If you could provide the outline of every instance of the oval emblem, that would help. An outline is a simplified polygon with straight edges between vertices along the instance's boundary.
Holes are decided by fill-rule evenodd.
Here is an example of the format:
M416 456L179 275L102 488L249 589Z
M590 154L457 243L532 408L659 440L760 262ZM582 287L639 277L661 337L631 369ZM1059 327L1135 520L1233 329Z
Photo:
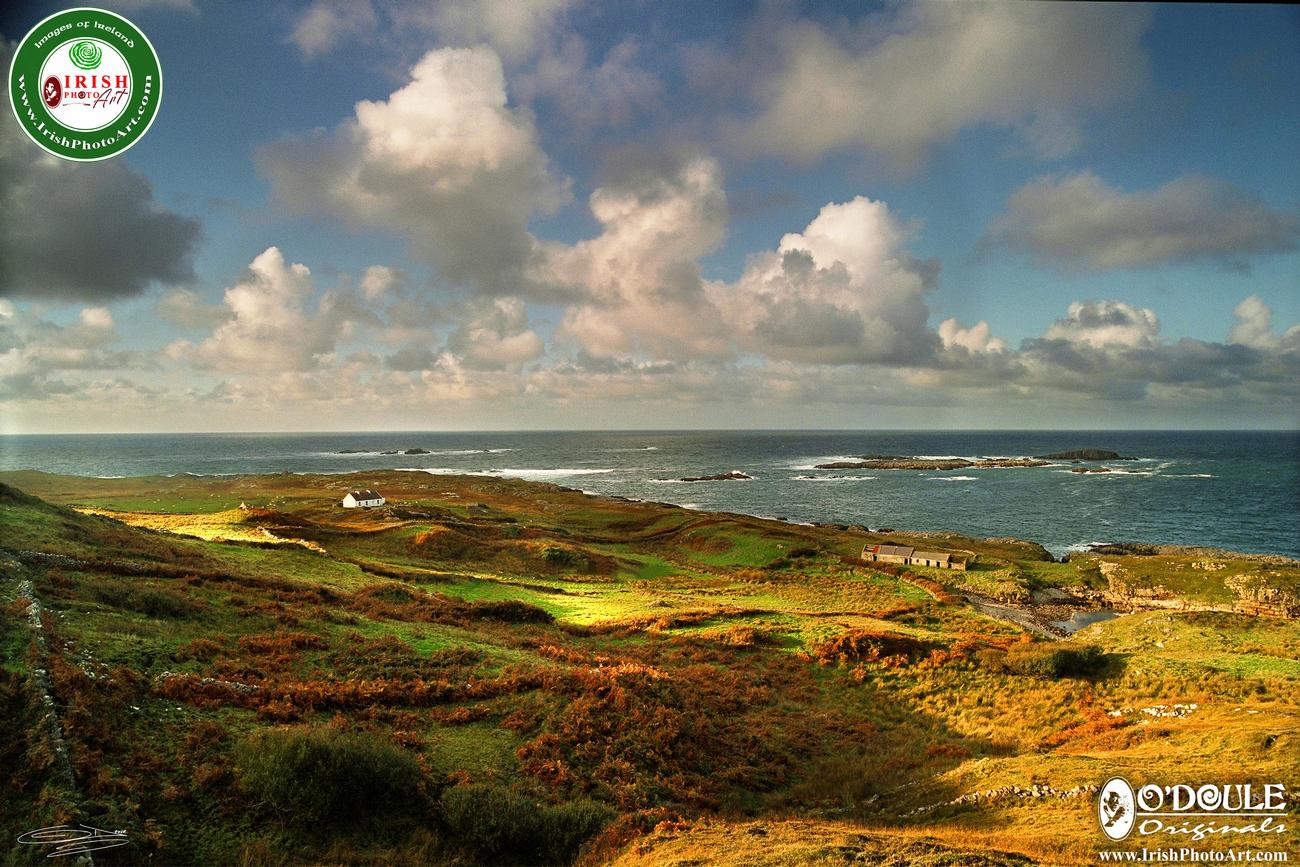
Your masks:
M46 78L42 90L42 98L46 105L50 108L56 107L60 104L62 96L62 87L57 77L51 75Z
M1106 782L1100 790L1097 808L1098 820L1102 831L1112 840L1118 841L1127 837L1134 827L1136 815L1136 800L1131 785L1123 777L1113 777Z

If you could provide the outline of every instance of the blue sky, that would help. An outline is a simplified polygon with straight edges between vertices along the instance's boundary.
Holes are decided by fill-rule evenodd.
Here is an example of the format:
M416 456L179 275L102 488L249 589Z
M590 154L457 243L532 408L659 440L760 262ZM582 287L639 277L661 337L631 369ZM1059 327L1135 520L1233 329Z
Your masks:
M1300 10L1286 6L601 2L593 0L471 0L249 4L135 0L104 5L133 19L159 51L166 86L158 121L127 155L97 165L53 165L9 122L0 137L6 231L0 231L0 302L0 399L5 431L541 427L1069 427L1295 427L1300 348ZM65 263L69 215L19 216L48 184L76 186L107 225L97 242L122 253L112 281L95 262ZM60 5L19 2L0 11L0 33L10 44Z

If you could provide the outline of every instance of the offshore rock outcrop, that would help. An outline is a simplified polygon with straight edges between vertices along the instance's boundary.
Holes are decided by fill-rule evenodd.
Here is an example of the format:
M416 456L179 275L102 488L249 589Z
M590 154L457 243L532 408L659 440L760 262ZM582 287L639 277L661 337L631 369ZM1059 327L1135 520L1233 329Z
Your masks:
M1137 460L1136 457L1122 455L1116 451L1092 448L1085 448L1074 450L1055 452L1037 457L1046 460L1064 460L1097 461L1111 460L1130 461Z
M1025 468L1047 466L1047 461L1034 458L994 458L974 460L959 458L924 459L920 458L868 457L859 461L839 461L816 465L815 469L869 469L876 470L891 469L941 471L972 468Z

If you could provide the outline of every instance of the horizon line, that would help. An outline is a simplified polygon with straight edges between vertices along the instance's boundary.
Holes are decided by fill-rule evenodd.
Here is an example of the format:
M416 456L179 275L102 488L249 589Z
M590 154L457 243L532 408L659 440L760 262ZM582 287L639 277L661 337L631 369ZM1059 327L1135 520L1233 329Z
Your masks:
M1132 433L1300 433L1300 426L1292 427L1240 427L1236 428L1198 427L1034 428L997 427L889 428L828 427L660 428L463 428L438 429L416 428L372 429L223 430L131 431L96 430L92 431L0 431L0 437L55 436L166 436L371 435L406 434L439 435L478 434L551 434L574 433L596 434L819 433L922 434L955 433L1070 433L1093 434Z

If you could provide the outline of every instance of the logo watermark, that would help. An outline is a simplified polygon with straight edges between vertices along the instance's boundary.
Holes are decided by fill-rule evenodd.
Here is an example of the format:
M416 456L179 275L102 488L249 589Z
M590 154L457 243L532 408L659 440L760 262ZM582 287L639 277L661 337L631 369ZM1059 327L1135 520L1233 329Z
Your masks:
M1102 851L1098 853L1100 862L1131 863L1289 863L1288 852L1281 850L1225 849L1212 850L1181 847L1131 850L1127 851Z
M1098 818L1102 831L1112 840L1118 841L1127 838L1132 831L1136 818L1136 802L1134 792L1128 781L1121 777L1110 778L1103 786L1099 794L1097 808Z
M1102 834L1116 842L1130 838L1154 838L1155 848L1098 853L1102 860L1175 862L1260 861L1285 860L1285 852L1254 852L1242 849L1213 850L1179 846L1184 842L1199 843L1210 839L1239 844L1241 835L1266 835L1273 840L1288 831L1288 798L1285 784L1219 783L1160 785L1149 783L1136 788L1126 779L1118 776L1108 779L1100 789L1096 803L1096 817Z
M9 83L11 106L18 123L31 140L51 154L68 160L95 161L118 155L136 143L149 128L157 114L162 94L162 76L158 57L147 37L126 18L105 10L87 7L63 10L41 21L18 43L10 66Z
M53 847L46 857L52 858L78 854L126 845L128 841L125 830L107 831L83 824L75 826L66 824L47 827L24 833L16 839L19 844Z

